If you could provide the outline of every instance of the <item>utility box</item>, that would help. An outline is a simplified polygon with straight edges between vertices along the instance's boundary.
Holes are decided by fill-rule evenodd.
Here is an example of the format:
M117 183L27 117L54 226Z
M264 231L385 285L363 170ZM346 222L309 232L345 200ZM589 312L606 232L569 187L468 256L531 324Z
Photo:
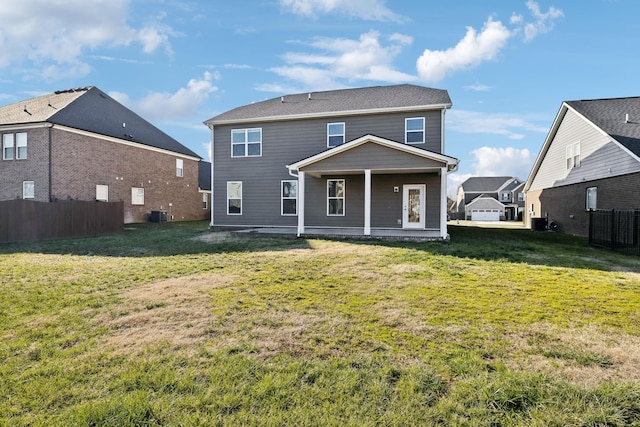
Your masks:
M548 220L545 216L540 218L531 218L531 230L534 231L543 231L547 230L547 224Z
M167 213L166 211L154 210L156 211L151 211L150 217L149 218L150 222L155 222L157 223L162 222L166 222L167 220Z

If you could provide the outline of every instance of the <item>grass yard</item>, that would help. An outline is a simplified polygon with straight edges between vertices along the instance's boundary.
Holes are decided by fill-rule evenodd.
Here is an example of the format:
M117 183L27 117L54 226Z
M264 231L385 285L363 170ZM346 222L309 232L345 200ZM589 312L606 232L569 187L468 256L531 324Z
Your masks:
M584 240L547 232L451 226L451 243L407 243L237 238L225 233L208 233L206 222L131 225L122 235L0 246L0 426L574 426L640 426L640 259L589 248Z

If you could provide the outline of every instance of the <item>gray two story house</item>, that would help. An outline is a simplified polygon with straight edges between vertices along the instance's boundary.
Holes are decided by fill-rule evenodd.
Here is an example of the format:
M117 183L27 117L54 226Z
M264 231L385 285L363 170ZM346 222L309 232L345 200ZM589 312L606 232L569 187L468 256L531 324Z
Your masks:
M374 236L415 236L438 239L447 239L446 208L446 175L457 167L458 160L444 154L444 115L452 103L446 91L413 85L393 85L287 95L239 107L204 121L212 132L212 168L213 194L211 210L211 226L215 228L278 228L302 236L321 234Z

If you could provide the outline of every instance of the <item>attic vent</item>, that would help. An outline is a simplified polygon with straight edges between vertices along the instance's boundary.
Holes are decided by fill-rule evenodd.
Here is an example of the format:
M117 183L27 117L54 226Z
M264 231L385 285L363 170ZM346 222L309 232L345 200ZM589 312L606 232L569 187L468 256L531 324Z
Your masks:
M311 100L311 93L308 93L308 100Z
M629 123L629 114L627 114L629 113L625 114L625 123Z
M28 110L26 105L24 105L23 110L26 113L31 116L32 115Z
M281 96L281 103L284 103L284 96Z

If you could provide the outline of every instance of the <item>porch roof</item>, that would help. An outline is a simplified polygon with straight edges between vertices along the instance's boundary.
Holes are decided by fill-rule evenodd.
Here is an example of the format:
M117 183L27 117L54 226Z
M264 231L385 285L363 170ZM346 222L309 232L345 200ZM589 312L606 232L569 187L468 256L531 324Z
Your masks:
M448 171L454 171L458 164L458 160L452 157L426 150L410 145L397 142L369 134L286 166L290 172L304 171L314 175L320 175L334 173L361 173L365 168L380 173L402 173L421 172L440 169L446 167Z

